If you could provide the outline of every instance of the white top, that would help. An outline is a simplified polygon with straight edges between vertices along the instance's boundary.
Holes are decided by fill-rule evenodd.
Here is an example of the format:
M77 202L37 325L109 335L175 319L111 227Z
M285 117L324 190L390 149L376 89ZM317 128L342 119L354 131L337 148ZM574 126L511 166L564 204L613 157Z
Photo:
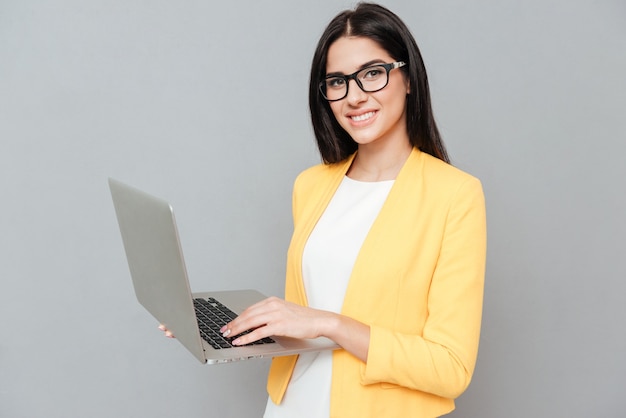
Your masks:
M353 180L346 176L343 180L322 216L309 237L304 250L302 270L305 289L309 306L313 308L340 313L344 297L354 263L364 240L385 201L394 181L364 182ZM268 398L264 418L317 418L328 417L330 413L330 392L332 369L332 350L315 353L306 353L299 356L296 366L281 405L276 405Z

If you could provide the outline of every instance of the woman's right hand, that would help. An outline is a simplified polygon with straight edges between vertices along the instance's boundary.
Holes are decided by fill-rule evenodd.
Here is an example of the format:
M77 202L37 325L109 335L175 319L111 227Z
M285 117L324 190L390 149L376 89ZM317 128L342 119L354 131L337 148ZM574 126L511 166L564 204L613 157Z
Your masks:
M161 324L160 324L158 328L162 331L164 332L165 337L170 338L175 338L175 337L172 333L172 332L167 329L165 325Z

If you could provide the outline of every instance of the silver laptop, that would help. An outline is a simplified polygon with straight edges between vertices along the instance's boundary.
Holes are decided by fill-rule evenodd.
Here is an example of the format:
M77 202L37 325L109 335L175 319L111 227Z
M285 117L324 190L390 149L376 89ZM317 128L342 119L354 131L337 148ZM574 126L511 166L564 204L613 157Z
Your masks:
M202 363L215 364L264 357L270 357L340 348L332 341L323 337L311 340L304 340L274 336L251 345L234 347L229 344L232 339L220 340L212 329L221 327L220 322L228 322L247 307L267 297L255 290L243 290L191 293L172 207L165 201L110 178L109 184L137 299L158 322L164 324L189 351Z

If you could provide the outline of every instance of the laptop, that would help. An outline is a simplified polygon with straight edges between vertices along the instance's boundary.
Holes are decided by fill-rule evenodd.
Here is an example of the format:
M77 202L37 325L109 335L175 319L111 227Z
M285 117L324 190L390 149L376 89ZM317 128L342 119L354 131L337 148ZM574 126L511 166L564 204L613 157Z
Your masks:
M109 177L109 185L136 296L139 302L159 323L163 324L175 335L177 340L202 363L215 364L256 358L280 356L340 348L332 340L322 337L315 339L298 339L274 336L247 346L231 346L229 342L237 336L219 341L218 329L251 305L267 297L256 290L236 290L195 293L191 292L172 206L166 201L151 195Z

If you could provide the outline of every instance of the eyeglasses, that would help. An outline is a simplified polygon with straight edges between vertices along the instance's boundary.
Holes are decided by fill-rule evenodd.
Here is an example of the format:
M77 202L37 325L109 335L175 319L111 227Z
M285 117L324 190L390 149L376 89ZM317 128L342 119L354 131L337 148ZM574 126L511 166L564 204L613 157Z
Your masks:
M406 65L405 62L400 61L386 64L378 64L367 67L349 75L331 75L326 77L319 85L320 92L327 101L337 101L346 97L348 93L349 82L352 78L363 92L376 92L386 87L389 81L389 72L394 69L399 68Z

